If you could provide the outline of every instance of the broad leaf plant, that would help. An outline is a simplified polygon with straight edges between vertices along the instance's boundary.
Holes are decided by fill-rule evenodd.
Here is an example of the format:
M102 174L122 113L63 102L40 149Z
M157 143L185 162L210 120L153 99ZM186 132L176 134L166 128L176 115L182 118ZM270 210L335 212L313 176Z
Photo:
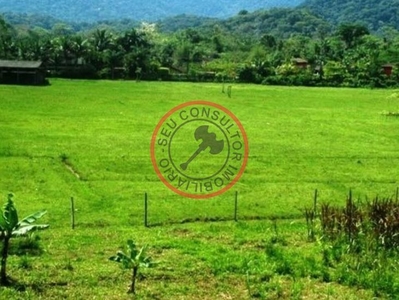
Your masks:
M122 251L118 251L116 255L110 257L109 260L119 263L121 263L123 268L127 269L131 269L132 271L131 283L129 287L128 293L132 293L135 294L135 285L139 270L139 269L143 267L148 268L153 267L155 264L150 257L146 256L145 252L147 248L147 245L139 249L137 247L133 240L127 240L127 254Z
M35 225L34 222L43 216L47 212L44 210L39 211L26 217L21 220L19 220L17 211L15 207L14 203L12 199L13 195L9 193L7 202L4 205L2 209L0 209L0 241L2 242L2 246L0 272L0 285L8 285L9 281L7 277L6 269L10 239L14 237L23 236L34 231L47 229L50 226L46 224Z

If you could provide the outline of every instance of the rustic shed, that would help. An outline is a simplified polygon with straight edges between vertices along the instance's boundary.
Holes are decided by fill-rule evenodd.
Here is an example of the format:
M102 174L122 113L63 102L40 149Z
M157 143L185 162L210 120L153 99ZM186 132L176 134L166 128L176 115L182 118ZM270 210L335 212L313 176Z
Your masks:
M0 60L0 83L5 84L15 84L38 85L43 85L48 83L45 77L46 72L41 61L28 61L6 60Z
M294 58L293 57L292 62L296 67L303 68L307 68L308 64L308 61L304 59L300 58Z
M385 75L390 76L392 75L393 65L391 64L384 64L386 65L382 65L382 69Z

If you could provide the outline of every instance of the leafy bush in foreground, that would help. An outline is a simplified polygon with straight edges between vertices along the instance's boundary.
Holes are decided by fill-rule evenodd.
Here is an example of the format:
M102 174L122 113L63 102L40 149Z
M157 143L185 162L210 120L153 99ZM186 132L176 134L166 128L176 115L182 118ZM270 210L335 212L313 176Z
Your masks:
M6 272L6 265L8 256L9 244L11 238L13 237L24 236L33 231L46 229L50 226L45 224L36 225L32 225L35 221L43 216L46 212L45 210L39 211L24 218L20 222L18 219L18 214L16 209L12 200L13 195L9 193L8 199L3 208L0 212L0 238L3 244L1 257L0 280L0 285L8 285L9 283Z

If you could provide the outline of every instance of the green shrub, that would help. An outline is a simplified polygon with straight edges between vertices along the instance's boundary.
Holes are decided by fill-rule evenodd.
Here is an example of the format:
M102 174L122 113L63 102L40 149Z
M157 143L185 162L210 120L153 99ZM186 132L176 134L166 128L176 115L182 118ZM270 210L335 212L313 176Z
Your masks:
M9 193L7 202L3 205L3 210L0 210L0 237L3 243L1 263L0 274L0 285L8 285L9 283L6 272L6 268L7 260L9 252L10 241L12 237L25 236L30 233L37 230L42 230L46 229L50 226L45 224L39 225L33 225L34 222L45 214L46 214L46 211L42 210L26 217L21 220L19 220L17 211L12 200L13 195Z

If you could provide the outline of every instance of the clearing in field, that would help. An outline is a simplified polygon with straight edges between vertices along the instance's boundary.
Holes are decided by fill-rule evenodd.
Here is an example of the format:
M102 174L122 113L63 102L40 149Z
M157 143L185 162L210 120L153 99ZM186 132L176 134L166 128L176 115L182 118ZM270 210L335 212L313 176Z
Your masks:
M145 270L137 285L137 299L246 299L250 298L369 299L377 291L366 284L338 278L338 271L327 271L319 266L322 260L320 245L307 240L303 209L312 205L315 188L319 194L318 201L343 205L350 188L355 198L393 197L398 186L399 170L396 166L399 159L399 119L383 112L399 110L399 104L391 96L395 91L386 90L277 87L234 84L230 99L219 84L54 80L46 87L0 86L0 191L4 201L9 192L15 193L15 202L22 214L41 209L49 211L44 220L51 228L40 234L40 254L10 255L8 273L18 281L18 288L1 288L0 298L17 299L43 298L94 299L124 299L130 275L106 260L131 238L140 245L150 244L149 254L161 263L154 269ZM168 110L190 100L206 100L222 105L234 113L245 128L249 143L248 165L239 182L228 192L207 200L188 199L174 193L162 184L152 167L150 155L151 136L158 122ZM70 229L70 197L75 199L76 229ZM148 194L148 228L143 227L144 193ZM238 222L234 222L234 203L238 191ZM377 296L386 297L393 289L386 288Z

